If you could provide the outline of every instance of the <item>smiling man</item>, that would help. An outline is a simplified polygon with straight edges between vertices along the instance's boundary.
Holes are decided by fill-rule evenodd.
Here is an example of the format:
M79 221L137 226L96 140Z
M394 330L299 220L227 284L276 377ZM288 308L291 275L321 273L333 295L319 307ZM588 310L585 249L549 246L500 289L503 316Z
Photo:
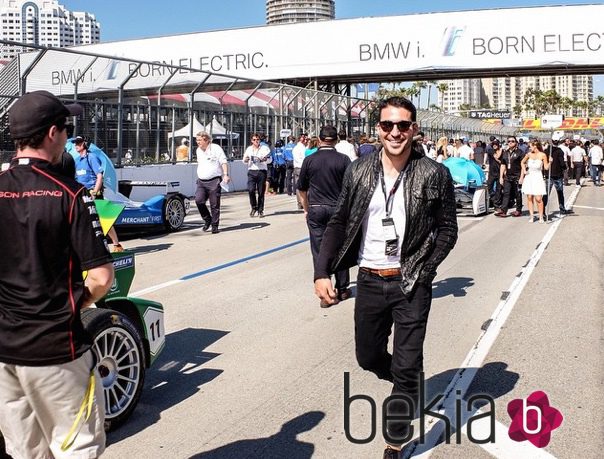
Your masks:
M377 128L383 148L356 161L347 169L337 207L324 234L314 276L316 293L323 303L336 303L337 295L330 280L330 274L359 264L355 310L355 336L357 361L362 368L376 374L379 378L393 382L392 394L398 397L388 405L387 416L403 415L417 407L419 374L423 369L423 344L432 297L432 283L438 267L456 243L458 230L452 178L446 167L426 157L421 146L412 140L418 131L415 106L406 98L393 97L378 103L379 120ZM409 421L389 421L385 432L386 447L383 458L397 458L402 445L412 437ZM392 356L387 349L388 339L394 324L394 343Z

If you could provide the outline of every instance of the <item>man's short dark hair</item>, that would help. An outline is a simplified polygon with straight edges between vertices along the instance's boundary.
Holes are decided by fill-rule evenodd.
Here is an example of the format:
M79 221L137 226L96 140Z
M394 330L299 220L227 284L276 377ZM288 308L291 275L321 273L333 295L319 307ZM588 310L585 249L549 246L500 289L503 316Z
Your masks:
M411 121L416 121L417 114L417 110L413 103L409 99L402 97L395 96L385 99L380 100L377 107L378 113L381 119L381 113L384 108L390 106L407 109L411 114Z
M599 144L599 140L598 139L594 139L593 141L592 139L592 143L593 145L597 145Z
M348 135L347 135L346 131L342 130L340 132L339 130L338 136L340 140L347 140Z

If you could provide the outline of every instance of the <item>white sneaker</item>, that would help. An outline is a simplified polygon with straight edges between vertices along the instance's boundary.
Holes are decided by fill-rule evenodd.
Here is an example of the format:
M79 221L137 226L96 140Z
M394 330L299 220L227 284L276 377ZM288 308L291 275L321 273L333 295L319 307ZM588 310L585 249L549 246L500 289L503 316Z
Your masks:
M581 186L582 185L578 184L574 186L577 188L581 188Z

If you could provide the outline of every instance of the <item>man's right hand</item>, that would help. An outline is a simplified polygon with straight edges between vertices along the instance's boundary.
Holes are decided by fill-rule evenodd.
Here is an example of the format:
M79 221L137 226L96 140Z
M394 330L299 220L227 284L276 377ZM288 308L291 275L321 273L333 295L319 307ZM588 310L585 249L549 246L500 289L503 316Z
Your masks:
M329 278L321 278L316 280L315 281L315 293L319 298L323 302L332 305L337 303L337 295Z

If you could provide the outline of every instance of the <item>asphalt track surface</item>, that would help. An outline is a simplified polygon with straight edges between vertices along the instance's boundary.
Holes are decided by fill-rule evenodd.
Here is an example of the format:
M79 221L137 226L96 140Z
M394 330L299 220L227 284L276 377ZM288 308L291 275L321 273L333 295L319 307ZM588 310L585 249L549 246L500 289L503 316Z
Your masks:
M293 198L283 195L266 197L266 219L250 218L246 194L223 195L221 234L203 233L198 213L193 209L183 230L176 233L126 239L123 245L136 253L136 275L131 293L163 303L166 315L166 348L156 365L148 372L141 401L128 423L108 436L107 458L167 457L172 458L381 458L384 443L381 437L381 406L391 387L360 369L354 358L353 299L323 310L313 292L312 267L306 224ZM604 401L603 315L604 189L587 182L583 188L565 187L565 196L574 206L574 214L547 224L528 223L528 214L521 218L459 217L460 239L439 270L433 286L433 300L425 346L425 372L427 399L447 393L442 409L455 420L454 403L475 394L487 394L494 399L495 443L473 444L465 433L467 424L453 422L448 443L436 435L445 423L428 419L425 427L431 431L423 442L405 447L405 456L443 458L599 458L603 449ZM512 441L507 434L511 421L506 409L511 400L524 398L539 390L546 393L552 406L563 414L564 420L545 448ZM353 444L346 438L344 422L344 374L348 372L351 396L364 393L376 400L376 436L369 443ZM372 432L370 403L357 400L351 404L349 433L357 440L369 438ZM475 437L487 438L492 432L480 422L472 422ZM480 405L459 416L465 420L490 409ZM552 194L552 209L557 208L557 198Z

